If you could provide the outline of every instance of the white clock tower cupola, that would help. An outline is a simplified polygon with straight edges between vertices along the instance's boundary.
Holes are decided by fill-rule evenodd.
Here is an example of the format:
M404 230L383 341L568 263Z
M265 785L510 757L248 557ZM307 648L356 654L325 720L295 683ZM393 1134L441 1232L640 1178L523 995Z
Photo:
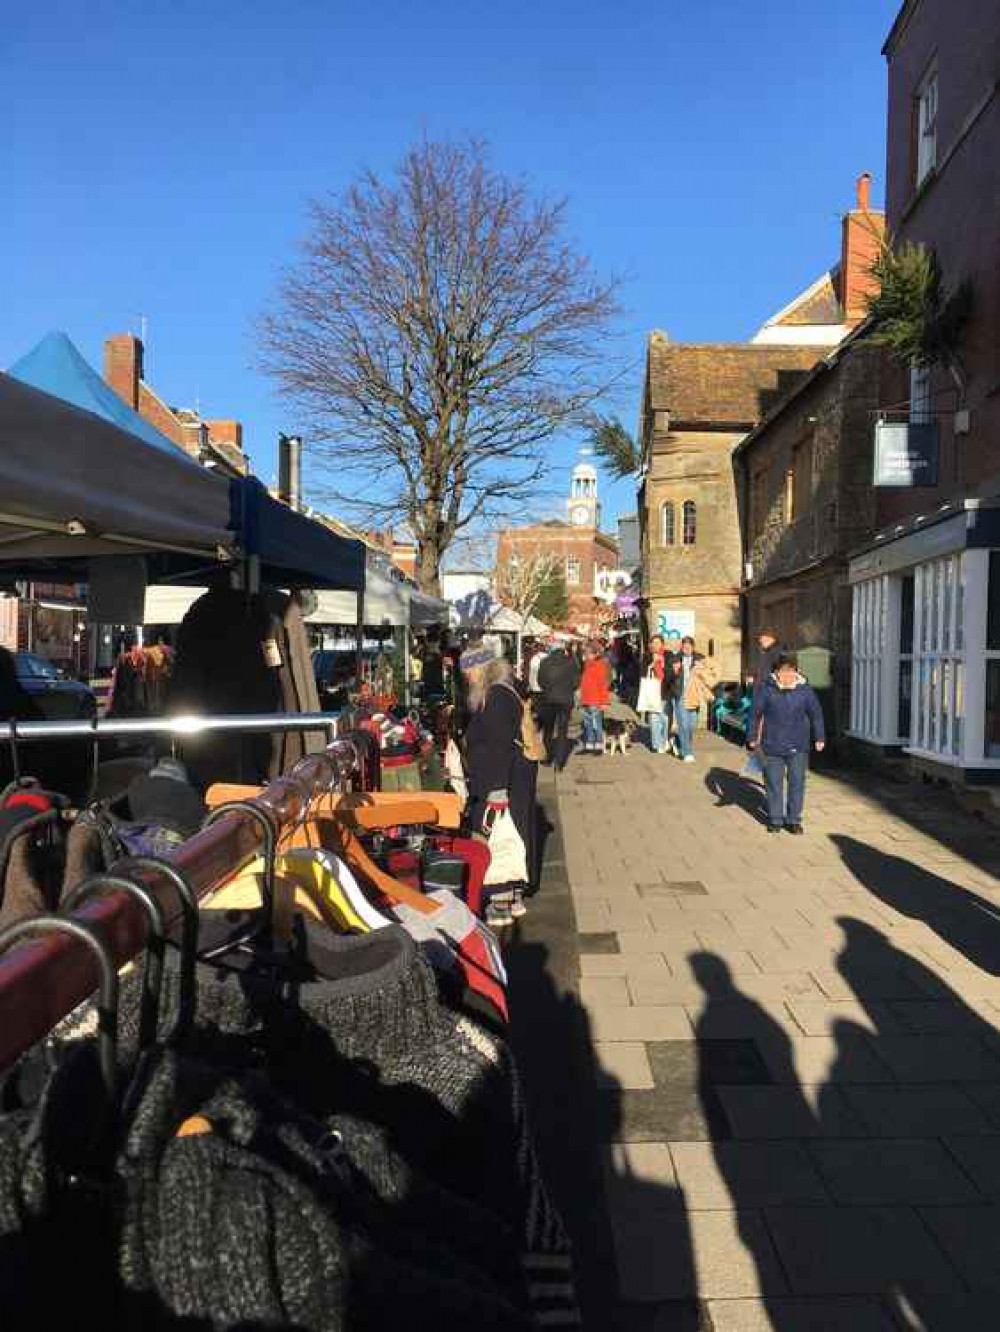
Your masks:
M587 463L580 463L573 470L571 479L570 494L567 500L567 510L570 523L574 526L597 529L600 527L600 506L597 496L597 474L595 469Z

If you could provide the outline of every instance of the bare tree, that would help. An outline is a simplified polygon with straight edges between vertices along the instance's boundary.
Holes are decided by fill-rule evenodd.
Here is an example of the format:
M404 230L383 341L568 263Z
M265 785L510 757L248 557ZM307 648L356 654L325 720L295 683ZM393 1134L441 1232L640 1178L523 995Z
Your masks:
M340 196L310 205L312 227L297 264L286 273L274 305L261 321L262 364L297 410L331 481L328 495L374 522L402 522L418 546L417 577L422 589L436 592L441 559L458 534L484 519L511 520L532 497L546 472L545 444L563 427L580 422L609 378L606 342L617 308L617 282L601 281L565 236L565 203L532 198L522 181L504 176L492 164L485 144L422 142L407 152L391 180L368 171Z
M497 570L496 581L498 598L518 614L523 622L533 615L543 594L560 564L558 557L551 553L537 552L525 557L513 556Z

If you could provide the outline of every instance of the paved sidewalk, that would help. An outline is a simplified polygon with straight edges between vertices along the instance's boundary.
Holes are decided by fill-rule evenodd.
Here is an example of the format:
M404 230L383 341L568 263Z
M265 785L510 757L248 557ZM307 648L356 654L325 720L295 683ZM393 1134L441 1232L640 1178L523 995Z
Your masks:
M574 756L566 772L543 786L543 800L558 801L558 838L575 919L589 1114L577 1111L597 1140L618 1297L615 1326L649 1332L701 1327L720 1332L975 1332L1000 1325L1000 887L1000 837L934 791L884 787L857 774L810 777L804 838L765 835L762 789L737 777L743 751L714 737L700 736L696 765L635 750L625 757Z

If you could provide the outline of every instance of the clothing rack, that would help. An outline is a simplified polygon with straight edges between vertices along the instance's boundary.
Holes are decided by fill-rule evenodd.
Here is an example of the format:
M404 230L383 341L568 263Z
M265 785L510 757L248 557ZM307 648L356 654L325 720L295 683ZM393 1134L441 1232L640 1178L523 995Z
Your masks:
M85 945L69 935L52 934L0 955L0 1069L5 1068L49 1033L55 1025L93 992L97 980L93 956ZM236 811L184 842L170 862L185 875L198 899L208 896L255 855L264 838L261 823ZM315 798L331 793L331 773L344 773L358 763L358 750L349 740L336 740L321 754L305 757L296 765L294 778L288 774L272 781L252 803L260 807L275 826L278 837L305 815ZM117 966L122 966L142 951L148 934L148 917L142 906L128 894L119 892L93 898L72 915L97 928L105 939ZM136 873L161 903L169 927L181 920L182 908L169 881L149 870ZM302 717L250 718L254 724L266 719L270 729L315 729L332 724L329 715L315 714ZM312 724L278 727L279 722Z
M54 721L0 721L0 740L21 741L38 741L77 738L86 739L166 734L176 736L192 737L218 733L286 732L323 730L331 740L338 732L339 714L327 713L281 714L244 714L207 716L195 715L149 718L128 718L97 720L78 719Z

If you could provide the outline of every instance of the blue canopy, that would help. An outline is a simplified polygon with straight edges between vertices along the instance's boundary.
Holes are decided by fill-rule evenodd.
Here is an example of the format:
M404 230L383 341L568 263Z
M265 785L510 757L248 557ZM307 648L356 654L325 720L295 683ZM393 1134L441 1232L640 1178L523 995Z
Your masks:
M90 365L65 333L56 331L49 333L29 352L15 363L8 372L13 378L92 413L113 424L175 458L183 459L197 466L182 449L127 405Z
M344 537L271 497L263 485L256 478L246 477L231 482L232 528L240 534L244 554L259 557L263 581L283 586L361 591L365 586L366 550L362 542Z

